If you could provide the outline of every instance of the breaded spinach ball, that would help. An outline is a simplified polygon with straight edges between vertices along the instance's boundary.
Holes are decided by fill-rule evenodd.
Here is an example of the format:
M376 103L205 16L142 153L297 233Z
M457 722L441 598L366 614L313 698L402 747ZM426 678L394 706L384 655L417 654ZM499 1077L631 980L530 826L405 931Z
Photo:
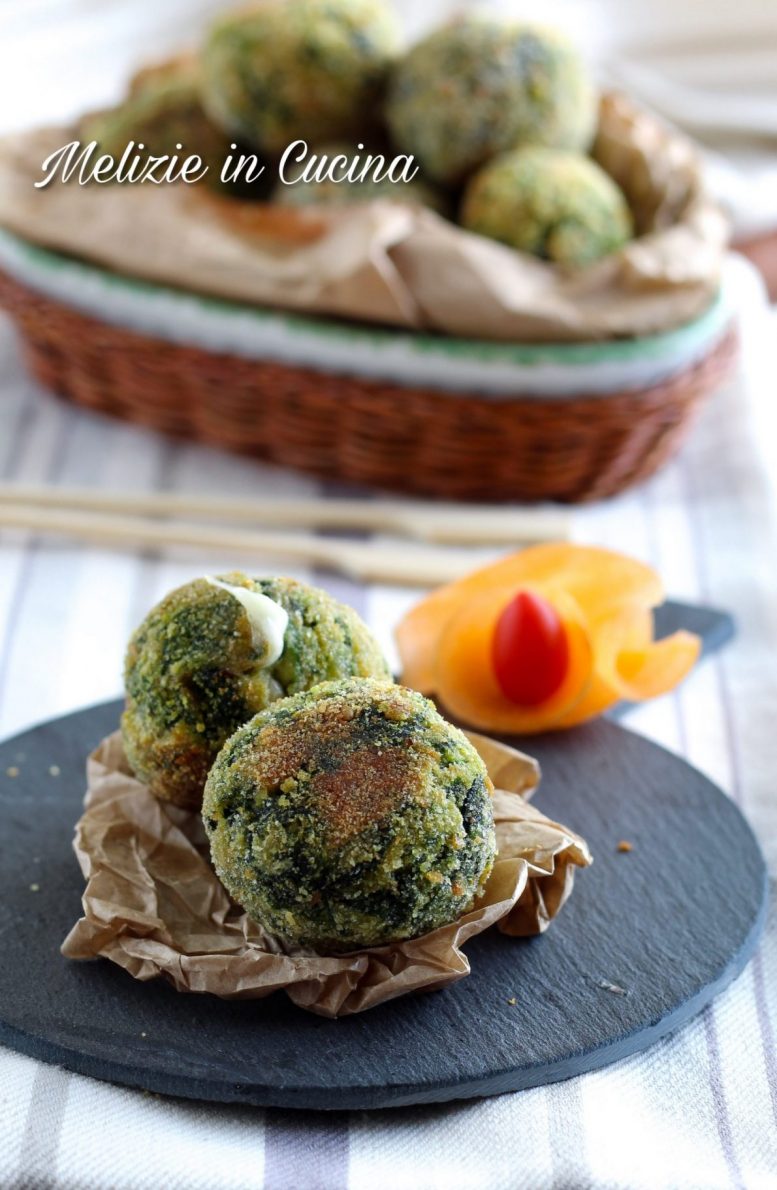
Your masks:
M449 197L429 183L418 173L408 182L393 182L387 177L377 181L370 176L361 181L336 181L326 178L321 181L305 180L290 182L278 181L271 195L271 201L285 207L325 206L330 207L377 200L388 200L425 206L442 214L450 213ZM360 156L364 162L369 153L382 154L388 164L394 154L386 149L360 150L354 145L339 143L320 146L313 151L318 158L326 157L329 162L345 157L349 162ZM338 176L348 168L344 162L338 165Z
M175 590L155 606L131 638L125 661L126 708L122 720L123 745L131 768L158 798L191 808L199 808L208 771L220 748L237 728L273 702L327 680L353 676L390 677L386 662L370 631L353 610L321 590L289 578L252 579L237 571L218 578L198 578Z
M130 141L144 145L147 152L154 155L198 155L209 170L203 181L213 188L219 189L221 169L230 150L230 139L206 115L199 96L199 84L196 70L189 65L172 64L169 68L150 69L137 79L127 97L118 107L89 116L81 122L80 139L84 142L97 141L101 152L120 158Z
M482 760L462 732L447 723L428 700L415 691L378 680L351 679L324 684L272 705L235 733L217 757L205 789L202 813L216 871L228 891L271 935L332 954L417 937L453 921L470 909L484 890L496 853L491 784Z
M228 14L214 25L202 51L203 99L210 116L232 135L239 136L269 154L281 155L290 143L300 138L312 143L357 133L373 124L376 109L380 104L387 71L398 46L398 29L391 7L382 0L263 0L257 5Z
M585 66L573 46L556 31L475 15L444 26L413 47L395 69L389 86L386 115L394 140L405 152L413 154L433 181L457 185L496 154L528 143L583 150L593 138L597 114L597 97Z
M461 221L468 229L549 261L564 265L585 266L622 247L633 235L632 217L624 195L615 182L593 160L577 153L538 148L527 148L502 155L489 164L471 180L462 203Z

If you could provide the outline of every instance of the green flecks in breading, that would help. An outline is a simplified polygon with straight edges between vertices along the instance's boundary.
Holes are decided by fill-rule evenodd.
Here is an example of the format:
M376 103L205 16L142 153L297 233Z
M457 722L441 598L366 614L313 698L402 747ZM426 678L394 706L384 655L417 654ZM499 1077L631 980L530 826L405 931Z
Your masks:
M261 4L227 15L214 26L203 49L203 101L212 118L232 134L239 135L268 153L279 155L296 139L315 143L329 138L357 134L374 123L374 109L379 105L386 73L398 45L398 28L390 6L381 0L265 0Z
M469 909L484 887L496 854L490 782L480 757L464 735L445 721L426 698L410 690L377 680L355 679L326 683L267 708L230 738L213 766L204 792L203 817L217 873L234 898L273 935L333 953L417 936L454 920Z
M537 148L528 148L507 153L497 158L472 179L466 191L462 207L462 222L469 229L555 263L580 266L589 264L624 245L632 235L632 218L624 196L616 184L595 162L577 153Z
M320 682L350 676L390 677L389 669L377 643L354 610L317 590L315 599L310 594L314 589L290 579L256 579L255 588L282 605L289 615L284 651L277 663L269 671L285 695L303 691Z
M394 138L403 151L414 154L432 180L456 185L496 154L528 143L584 150L592 140L596 119L596 95L581 59L565 38L552 31L476 15L452 22L416 45L396 67L388 89L387 118Z
M199 96L199 76L193 68L175 68L166 73L156 72L143 82L116 108L87 118L82 123L79 134L83 143L96 140L101 151L120 159L130 141L144 145L147 152L154 155L199 155L208 171L204 179L213 188L221 188L220 175L223 164L230 151L230 140L206 115Z
M322 591L288 578L256 580L239 573L222 576L227 582L260 592L281 605L289 615L281 657L269 668L262 663L266 653L263 641L255 638L247 612L231 593L200 578L173 592L154 608L130 641L124 666L127 703L122 725L125 750L132 769L158 797L197 809L208 770L219 749L236 728L285 694L305 690L319 682L353 675L389 677L389 670L377 644L357 614Z

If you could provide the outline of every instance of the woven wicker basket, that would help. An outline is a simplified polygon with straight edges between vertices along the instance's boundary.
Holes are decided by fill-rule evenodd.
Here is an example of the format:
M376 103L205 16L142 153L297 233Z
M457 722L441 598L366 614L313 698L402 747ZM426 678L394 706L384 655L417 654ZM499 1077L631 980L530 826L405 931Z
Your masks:
M613 495L653 474L679 447L703 398L720 384L735 354L735 333L729 328L698 358L659 383L615 392L547 397L530 393L487 395L371 379L282 362L223 353L131 330L96 318L9 275L0 273L0 300L18 324L32 371L51 390L91 409L161 431L251 455L320 476L393 490L458 500L585 501Z

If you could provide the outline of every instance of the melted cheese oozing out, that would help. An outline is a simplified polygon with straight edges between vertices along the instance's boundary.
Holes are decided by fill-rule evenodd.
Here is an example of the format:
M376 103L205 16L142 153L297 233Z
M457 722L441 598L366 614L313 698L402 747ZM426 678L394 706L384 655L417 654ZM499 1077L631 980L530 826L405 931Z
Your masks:
M269 666L273 664L281 657L284 647L284 639L289 619L288 614L282 606L263 594L243 587L230 584L210 576L205 576L205 581L212 585L228 592L242 605L246 612L251 626L253 643L255 648L264 650L261 660L262 664Z

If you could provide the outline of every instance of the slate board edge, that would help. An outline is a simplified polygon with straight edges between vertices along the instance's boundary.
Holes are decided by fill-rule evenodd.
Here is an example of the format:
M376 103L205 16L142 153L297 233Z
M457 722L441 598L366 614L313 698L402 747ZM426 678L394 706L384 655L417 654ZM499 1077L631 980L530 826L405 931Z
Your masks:
M483 1077L442 1084L426 1083L423 1088L397 1083L379 1088L354 1085L344 1087L334 1098L331 1089L322 1091L311 1088L282 1088L236 1082L215 1083L190 1076L148 1071L137 1065L129 1065L72 1050L0 1021L0 1043L27 1055L96 1079L171 1096L228 1104L320 1110L363 1110L447 1102L495 1095L560 1081L590 1070L598 1069L648 1048L684 1025L739 976L752 955L765 924L768 901L768 878L761 853L749 824L742 818L761 861L761 896L759 912L738 950L713 981L659 1021L583 1054L567 1056L555 1063L499 1071ZM685 609L707 613L714 625L712 634L705 623L705 653L719 649L734 634L733 618L709 608L704 609L675 604L666 610L682 618ZM90 710L115 704L99 704Z
M597 1050L558 1063L519 1070L504 1070L481 1080L463 1082L456 1086L427 1084L423 1091L398 1084L385 1087L385 1095L377 1100L374 1087L342 1087L335 1103L330 1089L311 1093L311 1089L275 1088L232 1083L215 1087L213 1082L184 1076L173 1077L158 1073L146 1077L140 1069L100 1059L61 1047L0 1022L0 1044L26 1055L95 1079L173 1097L225 1104L240 1104L258 1107L309 1110L377 1110L489 1097L558 1082L608 1066L653 1046L693 1019L742 973L754 953L766 923L768 908L768 874L764 863L762 870L763 895L760 911L736 956L712 983L653 1026L624 1037Z

